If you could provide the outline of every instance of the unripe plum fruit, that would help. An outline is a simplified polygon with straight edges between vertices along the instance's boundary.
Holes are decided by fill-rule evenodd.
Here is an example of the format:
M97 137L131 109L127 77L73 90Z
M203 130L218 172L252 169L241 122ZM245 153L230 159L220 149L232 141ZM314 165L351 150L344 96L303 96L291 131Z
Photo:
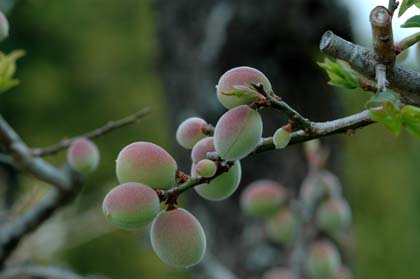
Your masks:
M194 188L198 195L199 195L205 199L213 201L218 201L223 200L231 196L235 192L238 187L240 183L242 173L240 161L235 161L233 166L226 172L221 174L212 180L208 183L198 185L194 187ZM198 176L193 163L192 171L191 175L194 177Z
M201 160L195 164L195 170L196 174L202 177L206 177L207 178L211 177L215 175L217 171L217 166L215 162L208 159L205 159Z
M307 260L307 270L311 278L329 278L336 273L339 268L341 264L341 260L340 255L336 247L330 242L326 240L318 240L313 242L309 249L309 252Z
M326 231L331 232L335 232L339 230L344 229L349 227L351 223L351 212L350 208L348 204L344 199L340 198L332 198L326 200L321 203L317 210L316 220L318 227Z
M272 91L272 88L270 82L264 74L258 70L250 67L243 66L234 68L224 73L219 80L217 87L217 97L221 104L228 109L230 109L242 105L246 104L250 104L256 100L259 93L255 89L252 84L261 84L266 92ZM233 91L239 89L245 90L249 94L244 94L240 96L237 96L230 94Z
M241 208L247 215L257 217L266 217L271 215L275 213L285 201L287 197L287 192L285 188L280 184L274 181L270 180L258 180L250 184L249 184L241 194L240 201Z
M274 267L276 268L272 268L264 273L263 278L264 279L292 279L293 277L292 271L290 269L281 267Z
M285 126L280 128L276 130L275 134L273 136L273 142L276 148L277 149L281 149L286 147L289 143L291 139L291 125L287 125Z
M116 161L116 174L120 183L131 182L137 182L146 184L153 188L158 188L165 189L169 188L175 184L175 180L177 168L177 163L167 151L155 144L148 142L135 142L123 148L120 152Z
M129 182L120 185L114 188L105 196L102 207L104 215L109 219L111 223L124 229L138 229L148 224L156 217L160 210L160 202L158 196L154 190L148 186L143 184L133 182Z
M198 141L206 136L206 130L208 126L207 122L200 118L196 117L192 117L183 121L179 126L176 133L176 138L179 144L183 147L187 149L191 149Z
M1 41L8 37L9 33L9 23L5 15L1 10L0 12L0 41Z
M268 221L266 224L266 228L267 236L273 241L280 244L286 244L293 240L296 234L297 228L297 221L295 216L292 211L288 208L282 208L272 217Z
M239 160L245 157L253 151L261 139L263 126L261 117L258 112L245 105L241 105L230 110L223 115L218 121L215 128L214 137L214 143L216 151L220 157L225 160L234 161Z
M336 176L330 172L326 170L320 170L316 169L311 171L305 178L302 183L300 191L300 197L305 207L311 210L326 196L335 197L339 197L341 194L341 189L342 187L340 182Z
M92 172L97 168L99 161L100 156L99 151L97 147L93 142L86 138L78 138L72 142L68 150L67 155L67 160L71 168L78 172L86 174Z
M199 162L199 161L207 158L207 153L210 152L215 152L214 141L214 137L206 137L197 142L194 146L191 152L191 158L193 163L195 163Z
M182 267L186 268L198 264L202 259L205 253L206 247L206 239L204 231L198 220L190 213L186 210L178 207L177 209L162 211L155 219L152 224L150 236L153 249L159 258L164 262L169 265L177 267Z
M330 279L352 279L353 277L352 273L351 272L349 269L343 266L342 266L334 273Z

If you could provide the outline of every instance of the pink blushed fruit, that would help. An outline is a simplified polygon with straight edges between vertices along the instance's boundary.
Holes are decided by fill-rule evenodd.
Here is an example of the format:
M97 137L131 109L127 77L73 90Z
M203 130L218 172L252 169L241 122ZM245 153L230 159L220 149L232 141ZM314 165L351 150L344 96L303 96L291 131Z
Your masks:
M191 158L193 162L194 163L200 162L199 161L207 158L207 153L210 152L215 152L214 141L214 137L207 137L197 142L194 146L191 152Z
M285 188L280 184L274 181L270 180L258 180L250 184L249 184L241 194L240 201L241 208L247 215L257 217L266 217L271 215L275 213L285 201L287 197L287 192Z
M217 170L217 166L215 162L208 159L205 159L201 160L195 164L195 172L200 176L208 178L213 176L216 174Z
M159 258L168 265L187 268L197 264L201 261L205 253L206 247L206 239L204 231L198 220L190 213L186 210L181 208L171 210L163 211L155 218L152 224L150 236L153 249Z
M263 276L263 279L292 279L293 277L292 271L288 268L280 267L274 267L265 272Z
M178 143L183 147L187 149L191 149L198 141L206 136L206 130L208 126L207 122L200 118L196 117L192 117L183 121L179 126L176 133L176 138Z
M102 207L104 215L106 216L111 223L124 229L137 229L146 225L152 221L160 211L160 202L158 196L154 190L148 186L143 184L131 182L122 184L114 188L105 196Z
M266 224L266 228L267 236L274 242L281 244L286 244L291 242L294 238L296 234L297 230L297 220L295 216L292 211L288 208L282 208L273 216L268 220Z
M67 160L71 168L78 172L86 174L92 172L97 168L99 161L99 151L97 147L93 142L86 138L78 138L72 142L68 150L67 155Z
M339 230L345 229L349 227L351 223L351 212L350 208L348 204L344 199L340 198L332 198L326 200L321 203L317 210L316 216L316 220L318 227L326 231L333 233Z
M259 94L255 89L253 85L262 85L264 90L269 93L272 89L270 82L264 74L258 70L250 67L243 66L234 68L224 73L218 81L217 90L217 97L221 104L228 109L236 107L240 105L249 104L257 100ZM233 91L238 89L244 91L244 94L236 95L232 94Z
M307 270L311 278L328 278L337 272L341 264L341 260L340 255L336 247L330 242L326 240L318 240L311 244L308 252L308 256L306 264L307 266Z
M116 163L116 171L117 177L120 183L131 182L137 182L146 184L153 188L167 189L174 185L175 185L175 180L177 168L177 163L167 151L155 144L147 142L135 142L123 148L119 154Z
M245 105L242 105L230 110L223 115L218 121L215 128L214 137L214 146L219 156L225 160L234 161L239 160L245 157L253 151L261 139L263 126L261 117L258 112Z

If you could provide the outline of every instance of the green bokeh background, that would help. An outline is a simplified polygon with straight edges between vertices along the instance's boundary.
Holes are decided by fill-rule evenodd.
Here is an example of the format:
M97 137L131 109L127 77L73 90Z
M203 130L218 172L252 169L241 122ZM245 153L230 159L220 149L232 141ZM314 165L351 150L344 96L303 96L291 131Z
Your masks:
M86 187L73 205L52 220L75 234L65 234L57 249L46 256L39 250L23 245L18 254L34 258L39 262L66 265L83 274L101 274L114 278L189 278L190 274L164 266L151 251L145 232L126 232L112 229L102 217L100 207L104 194L115 185L114 161L120 149L128 143L138 140L152 141L168 149L175 136L168 133L166 109L161 85L157 75L156 66L159 47L156 35L156 16L149 1L110 1L88 0L59 1L54 0L27 0L18 2L9 15L12 35L0 47L5 52L21 48L27 50L27 55L19 61L17 77L22 81L20 86L0 96L0 111L31 146L42 146L53 143L64 137L78 135L111 120L120 118L147 106L153 107L153 113L139 123L97 140L102 156L99 170L89 177ZM368 279L398 278L411 279L420 278L420 218L420 146L418 141L404 133L396 138L383 127L372 126L356 132L353 136L343 137L342 157L344 169L343 179L354 215L353 233L355 244L353 265L357 278ZM349 113L359 111L367 97L365 93L342 92L341 97ZM22 180L24 186L22 194L36 187L49 188L28 178ZM87 212L92 213L98 230L93 234L90 222L84 222ZM55 163L64 163L64 154L48 158ZM53 230L44 230L45 237L52 238Z

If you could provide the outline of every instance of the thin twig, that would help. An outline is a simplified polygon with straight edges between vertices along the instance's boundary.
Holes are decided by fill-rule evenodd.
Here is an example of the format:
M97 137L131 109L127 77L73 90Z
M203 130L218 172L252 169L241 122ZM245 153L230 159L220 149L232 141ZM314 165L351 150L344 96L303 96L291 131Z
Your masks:
M370 79L374 79L376 74L376 69L377 62L373 50L349 42L337 36L330 31L327 31L322 37L320 44L320 50L326 54L330 55L335 58L343 60L349 63L354 69ZM389 88L394 90L400 94L403 102L407 104L420 105L420 73L418 72L407 69L398 65L395 65L387 71L387 79L389 83Z
M67 139L64 139L57 143L47 147L41 148L34 148L31 155L41 157L43 156L55 154L65 149L70 146L73 141L80 137L84 137L87 138L92 139L103 136L108 133L112 131L132 124L138 121L145 116L151 112L151 108L147 107L139 111L124 118L115 121L111 121L101 127L94 130L78 136Z

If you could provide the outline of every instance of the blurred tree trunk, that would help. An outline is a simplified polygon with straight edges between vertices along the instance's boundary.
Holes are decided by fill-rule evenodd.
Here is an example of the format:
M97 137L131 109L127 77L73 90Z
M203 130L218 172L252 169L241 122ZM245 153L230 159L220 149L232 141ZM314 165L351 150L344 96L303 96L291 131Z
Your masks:
M191 1L187 0L167 1L160 0L156 3L160 45L160 71L166 93L168 105L171 114L173 135L177 126L184 118L195 115L200 116L214 124L225 110L217 101L215 86L221 74L233 67L245 65L257 68L264 72L270 80L276 93L305 116L315 121L324 121L337 116L340 108L332 88L328 86L324 77L315 62L319 58L318 43L323 32L329 29L346 38L350 37L348 13L333 0L289 0L281 1L273 0L259 1L247 0L235 1L213 0ZM233 197L223 202L210 202L197 198L195 194L190 195L190 203L197 207L197 212L203 212L203 216L199 215L209 237L209 251L241 278L247 278L253 275L258 275L264 270L277 263L285 263L285 257L279 256L279 251L268 245L254 246L262 230L246 224L250 221L243 218L239 210L237 199L241 189ZM283 151L271 152L243 160L243 176L241 188L251 181L260 178L273 178L296 190L307 171L300 147L294 146ZM269 136L287 120L277 112L263 111L264 125L264 136ZM182 170L189 171L190 165L189 152L183 150L174 143ZM334 155L330 162L337 166L335 139L327 141Z

